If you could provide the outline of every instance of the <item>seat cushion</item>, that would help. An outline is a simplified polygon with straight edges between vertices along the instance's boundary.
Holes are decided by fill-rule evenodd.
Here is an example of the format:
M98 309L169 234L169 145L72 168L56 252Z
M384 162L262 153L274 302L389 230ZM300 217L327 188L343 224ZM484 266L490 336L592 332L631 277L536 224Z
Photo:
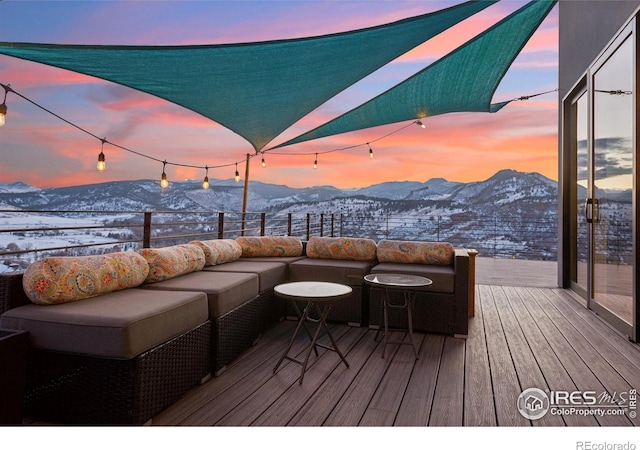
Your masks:
M360 286L364 284L364 276L369 273L373 263L368 261L337 260L333 259L321 259L307 258L302 260L296 261L289 265L290 277L290 281L325 281L346 284L352 286Z
M254 273L258 275L259 283L259 292L263 292L274 287L279 284L287 281L287 268L286 264L279 262L259 262L243 260L239 260L233 262L207 267L203 271L222 272L247 273Z
M141 285L141 288L176 291L198 291L206 293L208 302L209 316L213 318L219 318L239 306L256 298L259 294L259 278L257 274L251 273L213 272L204 271L191 273L186 275L157 283Z
M295 256L287 257L283 256L279 257L278 256L268 257L242 257L238 260L242 261L265 262L279 262L287 264L287 265L295 261L301 260L306 258L306 256L303 255L299 256Z
M158 345L195 328L209 319L206 295L200 292L169 292L134 288L114 292L83 301L52 305L27 305L9 310L0 317L0 326L4 328L27 330L30 334L31 344L36 348L40 349L117 359L130 359Z
M427 277L433 281L433 284L427 287L418 289L421 290L445 293L455 293L455 271L453 266L426 265L422 264L385 263L380 263L371 268L371 273L396 273L409 274Z

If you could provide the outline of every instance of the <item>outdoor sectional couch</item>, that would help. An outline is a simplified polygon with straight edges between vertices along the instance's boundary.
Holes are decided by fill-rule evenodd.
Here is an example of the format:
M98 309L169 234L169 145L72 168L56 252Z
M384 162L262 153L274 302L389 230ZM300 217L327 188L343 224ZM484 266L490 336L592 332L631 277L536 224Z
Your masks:
M285 281L315 280L339 282L350 285L354 291L352 297L333 307L329 320L345 323L374 326L378 325L379 294L363 285L363 276L372 271L387 269L378 258L378 245L369 239L313 237L305 245L298 238L271 236L190 242L183 245L98 256L45 258L32 264L25 273L0 277L0 329L27 330L30 335L30 356L24 405L26 415L37 419L71 423L143 424L211 374L218 374L267 329L291 313L287 304L273 294L273 287ZM434 290L420 294L416 306L416 330L448 333L463 336L467 334L468 284L468 254L458 249L449 266L443 265L430 272L424 258L388 268L434 277ZM453 292L438 292L438 273L444 268L450 272L443 280L453 281ZM430 251L426 244L410 251ZM389 241L398 246L402 241Z

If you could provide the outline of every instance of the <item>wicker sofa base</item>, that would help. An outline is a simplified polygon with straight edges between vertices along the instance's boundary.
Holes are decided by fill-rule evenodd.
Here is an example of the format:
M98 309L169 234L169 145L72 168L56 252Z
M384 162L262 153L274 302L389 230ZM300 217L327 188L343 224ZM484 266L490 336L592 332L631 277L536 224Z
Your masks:
M212 361L212 372L216 375L222 372L226 365L247 349L252 346L262 333L284 317L284 306L281 300L276 297L272 289L260 293L256 298L213 320L212 346L213 350Z
M25 416L32 419L71 424L143 424L173 403L188 390L197 384L210 373L210 360L211 322L207 321L194 329L160 345L130 360L119 360L53 352L34 349L30 352L26 391L24 399Z
M415 291L413 318L413 330L422 332L452 334L459 336L466 336L468 332L467 309L462 312L456 310L455 295L432 292ZM369 327L378 328L384 326L381 312L384 292L382 288L370 287L370 298ZM407 309L388 308L388 323L390 328L407 329ZM394 304L403 304L403 293L399 291L389 291L390 301Z

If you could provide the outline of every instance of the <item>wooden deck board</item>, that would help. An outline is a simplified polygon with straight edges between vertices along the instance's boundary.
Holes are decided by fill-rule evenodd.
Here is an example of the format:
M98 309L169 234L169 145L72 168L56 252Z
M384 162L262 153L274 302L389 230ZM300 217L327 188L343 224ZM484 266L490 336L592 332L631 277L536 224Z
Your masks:
M525 302L533 302L529 292L521 289L517 290L506 287L505 290L510 293L510 306L519 321L521 327L536 360L545 377L546 383L550 390L558 391L563 390L572 392L578 390L575 384L552 349L547 342L545 336L537 324L535 318L531 316L525 306ZM596 426L599 424L594 417L590 416L567 415L562 417L567 426Z
M467 339L466 345L465 378L464 419L464 424L468 426L497 426L497 420L494 403L494 396L490 370L483 316L483 306L482 301L478 300L475 307L475 318L469 322L469 335L472 339Z
M556 321L551 317L547 315L548 309L538 304L536 297L541 293L532 291L531 302L526 303L527 308L545 336L550 347L558 357L567 373L570 376L578 390L583 391L605 391L604 386L594 373L592 373L589 367L576 350L561 332ZM600 425L618 426L629 425L629 421L616 416L605 416L603 417L595 417Z
M534 355L532 350L510 305L511 299L515 294L513 289L501 287L495 287L493 291L495 304L504 330L509 351L511 355L521 388L521 391L528 388L538 388L548 392L549 389L546 380ZM561 426L566 424L561 416L548 414L538 420L532 421L532 425L537 426Z
M481 285L479 290L483 307L484 321L488 352L494 389L496 414L499 426L528 426L532 424L514 409L514 401L522 391L517 375L498 313L494 297L497 287Z
M381 341L375 339L376 330L333 324L332 330L351 367L346 368L334 352L323 351L319 357L312 356L302 387L297 382L301 366L285 361L274 375L273 369L293 330L294 322L284 321L263 335L254 347L247 350L220 375L193 389L153 420L153 425L291 426L558 426L633 426L639 423L629 415L548 415L538 421L525 419L517 410L517 398L525 387L536 387L543 390L592 391L616 394L640 386L640 348L612 329L593 313L587 310L566 291L553 287L508 286L476 284L476 316L470 320L469 338L465 340L443 335L418 333L420 358L416 361L409 346L390 345L383 359ZM299 353L309 339L305 336L296 341L294 348Z

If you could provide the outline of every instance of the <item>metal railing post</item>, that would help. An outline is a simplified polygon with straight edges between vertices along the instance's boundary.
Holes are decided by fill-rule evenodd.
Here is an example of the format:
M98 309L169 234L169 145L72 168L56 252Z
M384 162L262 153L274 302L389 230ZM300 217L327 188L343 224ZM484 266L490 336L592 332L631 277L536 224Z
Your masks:
M288 213L287 222L287 235L290 236L292 235L292 213Z
M224 237L224 212L219 212L218 215L218 239L223 239Z
M262 212L261 215L261 225L260 236L265 236L266 222L266 213Z
M321 237L324 236L324 213L321 213L320 216L320 235Z
M148 211L144 212L144 216L143 237L143 248L151 248L151 228L152 216L152 212Z
M334 228L335 220L335 213L331 213L331 237L335 237L335 232Z
M307 213L306 216L306 240L308 241L310 237L310 213Z

